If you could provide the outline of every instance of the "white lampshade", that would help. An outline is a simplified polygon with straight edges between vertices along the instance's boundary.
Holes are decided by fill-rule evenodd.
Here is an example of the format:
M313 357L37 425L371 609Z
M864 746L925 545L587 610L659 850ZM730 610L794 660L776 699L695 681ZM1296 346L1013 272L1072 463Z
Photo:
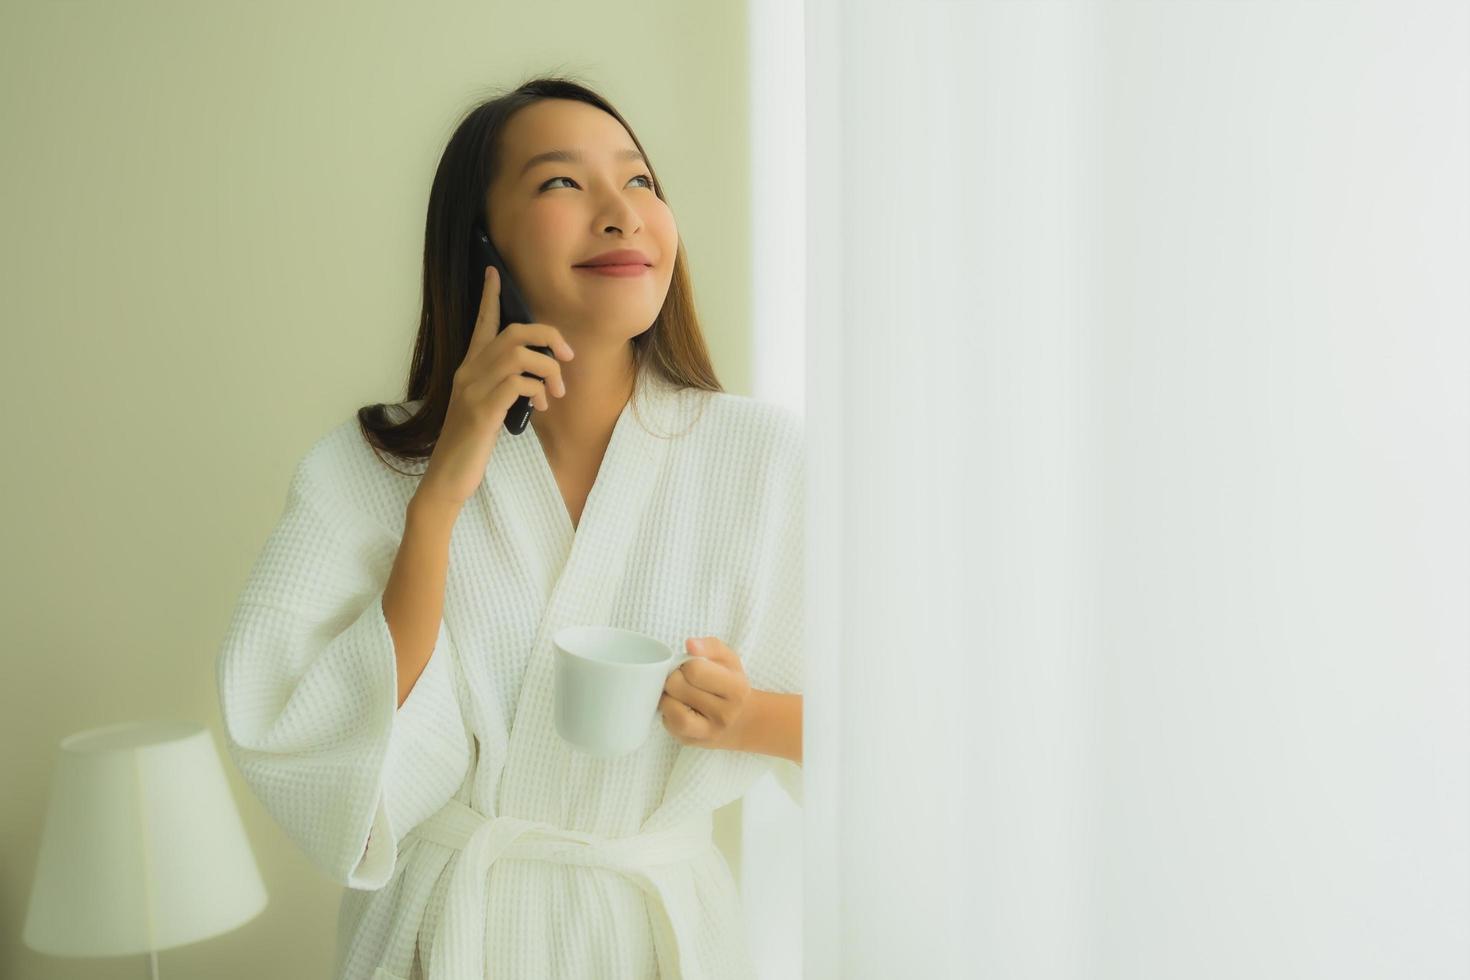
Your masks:
M200 941L235 929L262 912L268 899L212 738L201 725L187 722L145 721L111 725L74 734L61 740L23 936L26 946L47 954L85 957L142 954Z

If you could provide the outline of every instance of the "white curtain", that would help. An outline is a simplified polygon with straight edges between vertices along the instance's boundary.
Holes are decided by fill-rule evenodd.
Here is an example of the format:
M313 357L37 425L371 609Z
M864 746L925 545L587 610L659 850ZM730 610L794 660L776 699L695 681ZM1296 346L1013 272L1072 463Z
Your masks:
M751 239L753 395L804 413L804 276L802 235L804 196L803 6L786 0L747 0L748 29ZM762 779L742 800L740 886L759 980L803 980L803 813L774 778Z
M804 975L809 978L1463 978L1470 974L1470 521L1470 343L1470 18L1460 2L937 2L933 0L806 0L805 39L805 174L805 407L810 454L803 904Z

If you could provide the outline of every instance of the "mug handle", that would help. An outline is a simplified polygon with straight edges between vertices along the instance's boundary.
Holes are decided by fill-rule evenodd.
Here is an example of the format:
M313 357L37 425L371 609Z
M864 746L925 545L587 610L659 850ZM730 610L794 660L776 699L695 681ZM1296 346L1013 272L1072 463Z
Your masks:
M679 668L682 664L691 660L696 659L695 657L686 653L679 653L672 661L666 673L666 678Z

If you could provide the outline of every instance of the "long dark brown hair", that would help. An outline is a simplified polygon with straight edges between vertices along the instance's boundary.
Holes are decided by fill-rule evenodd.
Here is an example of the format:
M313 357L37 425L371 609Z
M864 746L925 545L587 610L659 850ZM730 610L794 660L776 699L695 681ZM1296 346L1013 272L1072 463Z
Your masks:
M483 219L489 227L489 216L482 213L490 186L502 164L502 132L515 112L543 99L581 100L617 118L641 152L645 148L621 114L603 97L579 83L561 75L540 75L471 108L457 125L439 161L430 192L425 234L420 325L410 365L404 402L424 401L409 417L395 419L382 402L360 408L356 416L365 439L382 460L384 453L410 464L425 464L436 443L447 413L454 373L466 354L477 310L471 310L471 238L476 222ZM650 370L677 388L723 391L710 362L694 303L683 240L678 244L670 285L662 307L650 328L632 339L636 370ZM657 197L667 201L651 161L647 164Z

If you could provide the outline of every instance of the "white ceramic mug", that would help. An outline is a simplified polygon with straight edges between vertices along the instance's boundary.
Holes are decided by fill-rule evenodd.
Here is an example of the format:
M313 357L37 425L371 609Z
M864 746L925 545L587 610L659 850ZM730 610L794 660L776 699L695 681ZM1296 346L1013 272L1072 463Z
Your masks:
M693 656L675 653L667 644L643 633L614 627L579 626L563 628L554 634L554 716L557 733L574 748L599 757L613 757L636 750L648 736L667 677Z

